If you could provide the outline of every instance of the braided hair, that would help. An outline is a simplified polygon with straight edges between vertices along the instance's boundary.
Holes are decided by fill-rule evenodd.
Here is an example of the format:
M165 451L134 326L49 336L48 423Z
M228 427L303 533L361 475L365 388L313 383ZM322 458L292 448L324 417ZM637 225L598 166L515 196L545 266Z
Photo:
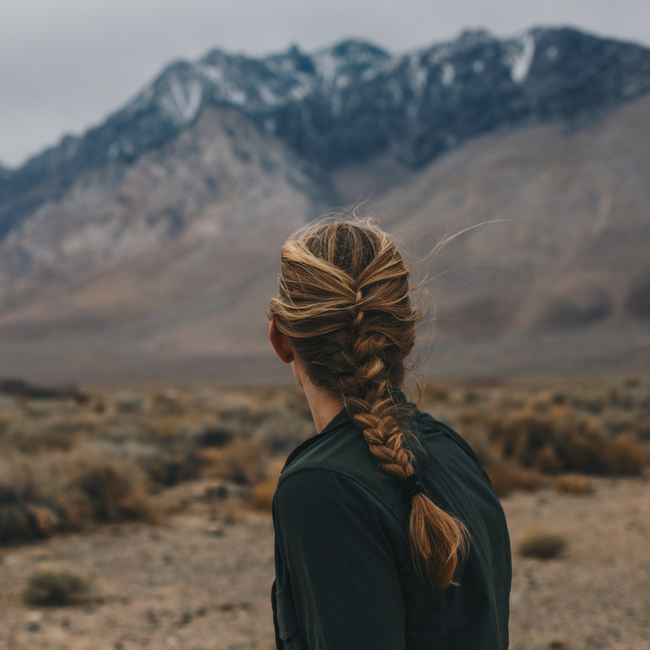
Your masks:
M275 318L278 330L286 335L313 383L340 396L351 419L362 432L371 452L384 472L399 481L412 478L417 471L417 463L403 409L394 396L401 386L404 376L403 352L412 346L420 314L411 306L408 278L410 273L397 249L385 232L369 222L338 219L316 225L288 240L282 247L278 297L271 300L268 317ZM467 531L461 522L435 505L421 490L412 490L409 534L412 556L417 573L423 583L440 589L452 583L459 557L467 551Z

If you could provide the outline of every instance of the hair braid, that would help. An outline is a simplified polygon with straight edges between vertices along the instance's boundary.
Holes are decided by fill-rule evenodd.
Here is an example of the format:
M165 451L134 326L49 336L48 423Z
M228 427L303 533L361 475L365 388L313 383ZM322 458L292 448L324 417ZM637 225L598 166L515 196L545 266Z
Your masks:
M408 284L409 272L396 248L385 233L371 224L340 220L314 227L300 236L285 243L282 252L283 269L280 275L279 296L271 301L269 316L275 318L279 329L289 337L300 359L304 362L311 380L317 385L340 394L350 416L361 431L381 469L396 479L403 480L417 471L417 464L406 437L412 433L403 424L403 414L393 398L402 383L404 372L402 353L413 340L419 314L411 307ZM466 552L467 536L465 527L456 518L440 509L420 492L412 497L409 535L415 568L424 584L442 588L452 583L459 556Z

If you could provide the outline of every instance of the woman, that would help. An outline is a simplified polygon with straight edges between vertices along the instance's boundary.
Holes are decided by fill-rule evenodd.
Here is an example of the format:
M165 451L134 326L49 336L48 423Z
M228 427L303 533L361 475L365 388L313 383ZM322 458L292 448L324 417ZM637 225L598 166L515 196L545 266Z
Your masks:
M269 338L280 359L292 365L297 382L304 388L318 433L291 452L280 477L273 504L276 574L272 595L277 647L295 650L446 650L503 649L508 647L508 608L511 573L509 537L502 508L473 452L458 434L408 402L400 389L404 374L404 360L413 346L418 315L410 303L407 267L385 232L366 222L336 220L317 224L287 241L283 247L278 297L271 300Z

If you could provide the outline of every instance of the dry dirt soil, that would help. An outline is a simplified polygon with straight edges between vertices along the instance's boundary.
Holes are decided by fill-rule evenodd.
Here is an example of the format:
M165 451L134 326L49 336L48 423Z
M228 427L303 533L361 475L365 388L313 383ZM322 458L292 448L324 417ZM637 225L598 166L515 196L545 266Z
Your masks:
M128 650L142 647L199 650L270 650L274 647L269 593L273 577L273 534L270 514L253 510L237 497L221 498L214 481L200 481L179 486L159 496L168 511L163 524L156 527L140 524L96 527L84 533L67 535L31 545L2 548L0 568L0 649ZM583 497L559 495L549 487L533 494L516 493L503 500L513 543L514 574L511 603L511 646L512 650L572 649L648 650L650 642L650 482L642 479L597 479L595 495ZM85 572L92 580L92 593L85 602L72 607L33 608L22 603L21 594L29 574L44 563ZM565 536L569 546L559 558L547 561L520 558L516 548L524 533L537 529L557 531Z

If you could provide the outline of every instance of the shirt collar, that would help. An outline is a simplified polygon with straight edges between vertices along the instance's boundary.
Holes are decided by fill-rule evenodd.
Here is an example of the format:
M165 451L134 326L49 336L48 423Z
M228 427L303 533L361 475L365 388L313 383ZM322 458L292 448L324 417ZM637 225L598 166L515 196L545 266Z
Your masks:
M351 421L346 409L344 407L325 427L320 433L313 436L304 441L295 448L289 455L282 469L282 471L298 456L304 451L318 441L338 429L343 425ZM397 401L404 405L410 404L407 399L402 390L394 392Z
M346 423L350 421L347 411L344 407L325 427L320 433L313 436L304 441L299 445L290 453L284 466L283 470L300 454L316 442L339 428Z

